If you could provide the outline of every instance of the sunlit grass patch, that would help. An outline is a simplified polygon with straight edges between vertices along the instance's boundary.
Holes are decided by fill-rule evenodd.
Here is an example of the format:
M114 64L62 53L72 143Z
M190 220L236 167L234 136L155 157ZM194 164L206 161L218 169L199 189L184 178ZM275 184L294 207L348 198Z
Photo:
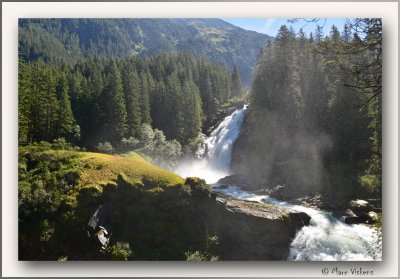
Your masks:
M127 182L133 184L142 184L144 180L151 181L155 187L164 186L172 186L177 184L181 184L185 181L177 175L149 164L146 160L137 153L131 152L124 156L116 156L99 153L83 152L81 160L84 165L86 170L82 173L80 183L81 187L90 184L103 185L111 183L120 175L124 176Z

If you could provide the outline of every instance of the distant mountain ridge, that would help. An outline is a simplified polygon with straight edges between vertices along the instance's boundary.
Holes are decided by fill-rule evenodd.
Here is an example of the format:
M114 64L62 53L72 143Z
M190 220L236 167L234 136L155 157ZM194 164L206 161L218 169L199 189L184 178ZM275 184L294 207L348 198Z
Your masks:
M74 63L80 59L96 56L119 58L135 55L146 57L165 52L191 52L196 56L206 58L215 63L226 65L230 70L237 64L242 81L246 86L250 84L257 57L261 48L265 46L273 37L253 31L249 31L233 25L220 19L198 19L173 18L169 19L19 19L19 49L20 57L27 61L42 59L47 62L59 65L66 63Z

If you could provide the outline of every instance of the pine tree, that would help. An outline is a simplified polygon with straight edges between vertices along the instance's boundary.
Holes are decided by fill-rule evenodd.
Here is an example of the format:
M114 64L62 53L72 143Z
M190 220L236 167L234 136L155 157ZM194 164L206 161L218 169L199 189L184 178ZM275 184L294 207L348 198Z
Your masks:
M341 40L345 43L349 43L351 40L351 31L347 23L344 26L344 28L341 34Z
M205 116L206 126L207 124L208 126L212 119L213 111L211 107L212 94L211 81L209 70L203 65L200 70L200 75L199 86L202 102L202 108Z
M32 71L30 67L21 60L20 59L18 67L18 138L19 142L32 142L31 131L31 127L32 121L30 112L32 99L31 100L32 95L31 84L33 83L32 78Z
M196 138L201 130L202 120L201 100L199 90L195 83L191 80L189 80L184 83L182 91L182 103L179 108L182 110L183 118L182 120L183 130L184 131L182 136L179 140L181 143L186 144L192 139Z
M115 62L113 61L108 65L109 69L107 79L107 83L104 89L102 99L103 121L103 138L113 143L119 142L121 138L125 136L126 130L126 109L124 100L123 87L120 73Z
M236 65L234 65L231 77L232 89L232 97L241 97L242 95L242 87L239 75L238 70Z
M149 73L143 73L141 76L141 94L140 98L141 118L141 123L151 124L152 118L151 120L150 103L150 93L153 89L154 88L154 84L152 79Z
M335 25L333 25L330 32L330 38L334 44L336 44L340 43L341 38L340 37L340 33Z
M127 115L127 129L128 136L135 136L139 129L142 121L141 110L141 94L140 81L138 77L137 73L135 69L129 60L124 66L122 73L123 87L125 99Z
M323 40L323 27L318 25L317 25L314 35L314 41L316 44L320 44Z
M183 104L184 104L182 90L179 80L175 72L168 78L166 86L166 95L167 101L165 105L165 113L164 117L166 117L166 127L163 127L165 134L168 139L184 139L184 128L183 121L184 123Z
M62 73L58 81L57 90L57 97L59 104L58 117L56 127L56 133L57 137L71 138L75 122L74 116L73 116L72 112L70 99L68 93L67 77Z

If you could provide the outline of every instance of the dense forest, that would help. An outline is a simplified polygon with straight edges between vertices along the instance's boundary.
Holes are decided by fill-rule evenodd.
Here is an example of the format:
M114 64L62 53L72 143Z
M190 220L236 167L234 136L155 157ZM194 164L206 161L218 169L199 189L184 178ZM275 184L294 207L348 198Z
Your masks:
M165 54L142 60L136 57L119 60L100 58L89 59L78 63L72 67L67 65L60 68L38 61L28 63L21 61L19 71L19 141L29 143L43 140L50 141L62 137L75 144L93 150L101 143L107 142L113 146L134 145L145 136L146 129L162 131L159 136L174 143L171 148L183 146L186 150L195 152L202 127L208 127L220 107L233 97L241 97L241 86L236 67L232 73L221 67L203 60L199 60L188 54Z
M342 33L333 25L329 36L323 36L320 26L308 36L301 30L298 34L286 26L281 27L273 44L269 43L260 54L257 68L252 86L249 113L244 125L242 136L237 142L232 166L235 173L241 173L252 179L270 187L277 185L285 185L284 195L289 198L317 192L325 192L325 198L341 204L353 196L372 197L381 197L382 111L381 91L382 87L382 36L380 19L358 19L346 24Z
M39 58L53 65L73 64L82 59L99 57L119 59L137 55L142 58L154 56L163 53L169 53L190 52L198 58L206 59L232 70L236 63L244 85L250 86L258 52L272 37L267 35L242 29L220 19L199 19L193 18L181 19L66 19L19 19L19 48L20 56L26 61L34 61Z

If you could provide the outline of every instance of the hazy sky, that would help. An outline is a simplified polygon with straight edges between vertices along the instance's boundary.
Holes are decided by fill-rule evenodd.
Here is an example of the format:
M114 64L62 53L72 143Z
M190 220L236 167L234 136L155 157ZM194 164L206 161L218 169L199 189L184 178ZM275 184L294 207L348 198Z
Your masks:
M244 29L251 30L270 35L275 37L281 25L292 26L297 33L301 27L308 36L310 32L315 32L317 24L321 26L324 25L323 31L325 35L329 35L330 28L334 25L338 28L341 33L345 22L344 18L340 19L336 19L332 18L325 19L321 18L318 23L310 23L302 19L298 19L297 23L289 23L286 18L223 18L223 20L240 27Z

